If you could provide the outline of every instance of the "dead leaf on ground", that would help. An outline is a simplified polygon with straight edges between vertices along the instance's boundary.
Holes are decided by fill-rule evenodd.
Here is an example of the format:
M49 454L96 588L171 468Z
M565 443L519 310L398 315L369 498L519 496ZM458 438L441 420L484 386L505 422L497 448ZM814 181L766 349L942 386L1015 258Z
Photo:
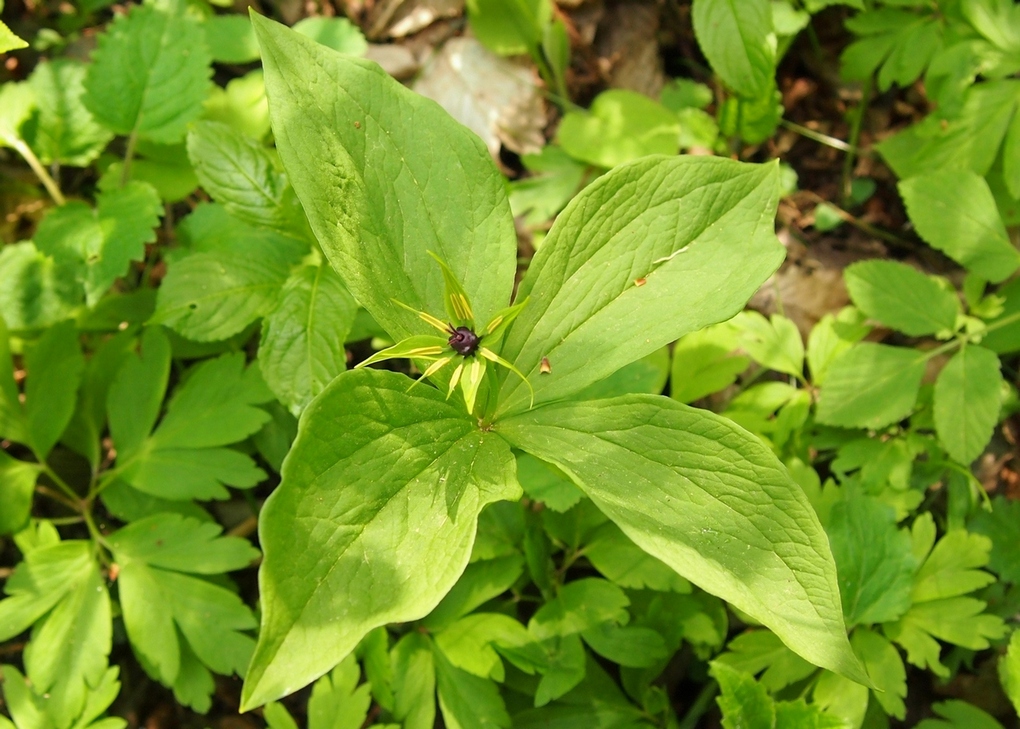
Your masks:
M596 49L605 67L611 87L633 90L658 100L665 82L665 77L662 60L659 52L658 35L660 24L660 9L657 3L639 1L618 4L608 7L596 40Z
M497 156L501 144L518 154L537 153L545 143L543 131L546 124L545 104L537 86L537 78L530 66L494 55L472 37L450 39L427 61L421 74L412 87L415 91L438 102L456 119L481 137L492 154Z
M389 38L402 38L413 34L427 27L438 20L457 17L464 13L464 0L384 0L373 7L368 19L366 34L372 39Z

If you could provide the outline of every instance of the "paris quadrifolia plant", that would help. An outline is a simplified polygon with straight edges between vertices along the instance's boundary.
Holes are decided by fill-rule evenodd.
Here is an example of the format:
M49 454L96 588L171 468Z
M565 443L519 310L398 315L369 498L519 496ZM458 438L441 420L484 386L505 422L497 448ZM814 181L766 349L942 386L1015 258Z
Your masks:
M435 104L402 87L371 62L345 57L272 21L253 16L263 59L271 119L280 157L323 253L358 301L397 344L367 360L407 357L420 361L426 381L414 388L405 374L364 366L342 373L301 414L298 436L282 468L282 482L260 512L262 629L245 681L242 708L249 709L293 692L332 669L378 626L417 620L429 614L458 581L471 558L479 516L489 503L522 498L514 453L528 453L561 469L637 546L765 625L802 657L854 680L870 684L847 639L833 558L824 532L806 497L768 447L731 421L660 396L633 394L593 400L583 397L586 387L692 331L734 316L781 262L784 252L774 233L780 168L705 157L647 157L617 167L583 190L561 213L514 293L518 243L503 181L482 143Z

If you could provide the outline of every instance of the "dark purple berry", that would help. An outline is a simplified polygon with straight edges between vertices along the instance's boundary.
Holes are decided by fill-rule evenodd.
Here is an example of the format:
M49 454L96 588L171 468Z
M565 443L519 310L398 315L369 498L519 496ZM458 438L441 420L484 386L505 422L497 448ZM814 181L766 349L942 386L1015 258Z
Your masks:
M461 355L466 357L474 354L478 347L480 339L470 328L464 326L450 329L451 335L448 341L451 348Z

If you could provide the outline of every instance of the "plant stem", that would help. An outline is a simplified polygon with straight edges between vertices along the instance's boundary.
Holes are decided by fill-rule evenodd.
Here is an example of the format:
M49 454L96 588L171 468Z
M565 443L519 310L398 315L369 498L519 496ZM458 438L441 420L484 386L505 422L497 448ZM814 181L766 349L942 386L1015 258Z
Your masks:
M75 492L43 459L39 458L41 470L75 505L76 510L80 511L82 501L80 495Z
M840 186L842 203L845 207L849 202L851 191L851 179L857 150L857 146L865 112L870 98L872 87L872 78L869 76L862 86L861 99L852 118L849 143L850 147L844 159Z
M65 204L66 200L52 176L50 175L31 149L23 140L17 139L13 143L13 147L19 152L42 183L51 197L57 205L61 206Z
M864 156L871 154L867 150L863 150L849 143L839 139L808 128L786 119L780 119L780 125L803 136L812 140L841 151L848 152Z
M133 130L129 136L122 169L121 179L120 183L122 187L130 180L131 166L135 152L138 136L137 130Z
M703 686L695 700L678 725L677 729L694 729L702 717L708 710L719 689L718 683L713 679Z

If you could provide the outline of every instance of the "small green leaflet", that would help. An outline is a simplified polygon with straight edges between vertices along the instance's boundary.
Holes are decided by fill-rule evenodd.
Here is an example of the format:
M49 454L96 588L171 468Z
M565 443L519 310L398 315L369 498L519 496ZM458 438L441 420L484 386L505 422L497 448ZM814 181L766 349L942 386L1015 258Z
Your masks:
M991 439L998 420L1002 401L1003 383L998 356L990 350L976 345L965 345L947 363L936 380L934 394L934 419L940 442L951 457L963 464L968 465L983 452Z
M272 311L279 301L279 294L291 270L309 251L308 243L284 236L269 229L250 226L230 216L222 205L202 205L184 221L180 229L191 245L182 257L171 262L167 276L158 290L156 312L150 322L164 324L191 340L203 342L222 340L237 334L254 321Z
M119 449L124 444L126 450L118 453L118 469L121 480L148 494L174 500L227 498L226 485L249 489L266 477L249 456L225 447L257 432L270 417L266 411L256 406L272 399L256 367L245 368L243 353L223 355L197 365L183 383L176 388L162 420L150 435L166 385L169 368L170 349L165 336L153 327L143 337L141 361L130 359L125 363L110 389L108 401L114 443Z
M117 16L100 37L85 82L84 103L97 120L119 135L135 135L158 142L170 143L182 140L188 124L201 114L211 75L210 60L201 26L183 12L183 5L173 12L154 5L136 5L126 14Z
M874 260L855 263L844 270L844 278L851 297L858 308L870 318L911 336L919 336L954 331L960 310L959 300L951 288L905 264L893 261Z
M31 144L42 162L82 167L89 165L100 153L114 135L97 122L82 102L86 65L69 59L40 62L29 77L29 84L33 90L38 111L38 118Z
M92 555L91 543L87 541L58 541L54 540L25 551L25 559L4 586L8 597L0 602L0 640L8 640L34 625L32 639L24 654L26 672L37 692L50 694L48 712L59 729L66 729L80 716L87 702L90 687L96 687L104 676L112 643L111 608L105 581Z
M142 260L146 244L156 241L155 229L163 212L163 206L156 191L146 182L129 182L126 186L99 193L95 210L82 201L73 201L53 210L41 221L33 240L39 252L53 256L57 265L65 267L68 278L80 280L84 286L87 304L92 308L120 275L125 275L131 262Z
M259 554L247 541L236 537L220 537L221 527L172 514L164 513L132 523L107 537L119 568L118 582L121 608L132 648L149 675L174 689L177 699L201 712L208 711L213 684L209 670L223 674L244 673L255 641L244 633L257 627L253 614L232 590L192 575L214 575L248 566Z

